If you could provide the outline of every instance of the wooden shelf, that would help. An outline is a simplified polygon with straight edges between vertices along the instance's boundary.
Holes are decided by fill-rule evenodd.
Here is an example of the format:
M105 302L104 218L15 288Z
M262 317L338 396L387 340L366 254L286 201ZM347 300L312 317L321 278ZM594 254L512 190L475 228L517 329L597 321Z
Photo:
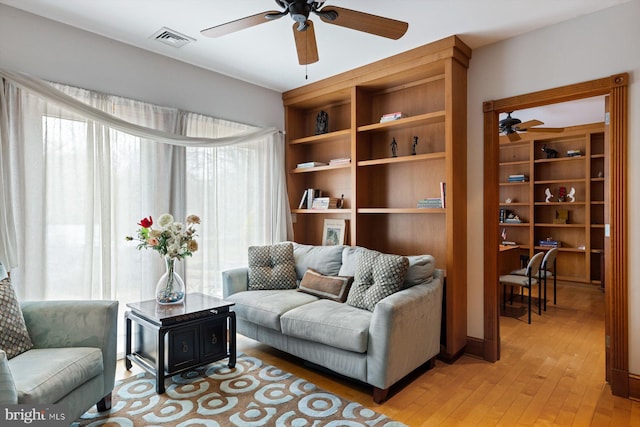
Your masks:
M371 132L411 127L420 126L438 123L444 123L446 116L446 111L435 111L437 112L428 113L387 122L383 123L375 123L358 127L357 132Z
M563 206L567 207L574 206L583 206L587 203L583 202L535 202L534 205L537 206Z
M579 160L584 160L587 158L584 156L574 156L572 157L566 157L552 158L546 159L548 158L534 160L534 163L538 164L543 163L558 163L569 162Z
M341 209L292 209L291 212L297 214L351 214L351 209L345 208Z
M536 185L544 185L557 184L578 183L585 183L587 179L581 178L571 178L569 179L564 179L546 180L534 181L535 186Z
M345 163L347 164L331 165L320 166L305 168L297 168L292 170L291 173L306 173L324 171L338 169L343 169L351 167L351 163Z
M322 134L299 138L289 141L289 145L304 144L310 144L327 142L331 142L341 138L345 138L350 136L350 129L341 130Z
M361 214L442 214L446 213L446 208L358 208L357 212Z
M542 223L536 223L534 224L536 227L555 228L585 228L585 224L570 224L572 223L566 224Z
M530 223L510 223L502 222L498 224L502 227L504 226L511 227L529 227L530 225Z
M499 166L502 167L514 166L529 165L529 160L523 160L521 161L515 161L503 162L499 163Z
M421 161L440 159L446 158L446 153L442 152L437 152L439 153L422 154L407 156L394 157L378 159L361 161L357 162L357 166L371 166L387 164L391 164L408 162Z

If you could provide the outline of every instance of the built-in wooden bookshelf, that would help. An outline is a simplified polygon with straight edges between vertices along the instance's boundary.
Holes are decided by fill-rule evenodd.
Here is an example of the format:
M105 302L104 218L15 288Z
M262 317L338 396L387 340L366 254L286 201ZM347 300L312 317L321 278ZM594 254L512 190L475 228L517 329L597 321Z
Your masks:
M500 223L500 227L505 231L506 239L519 245L524 256L528 257L539 251L549 250L547 246L541 246L539 241L549 239L561 242L557 261L558 279L585 283L602 284L602 257L604 253L605 168L605 153L604 122L588 125L569 127L558 133L522 133L519 141L511 142L506 138L501 138L500 155L500 208L508 210L521 219L521 223ZM508 182L509 175L527 174L528 182ZM544 145L557 151L558 158L547 158L546 153L541 150ZM556 223L556 219L564 210L568 215L567 223ZM567 156L568 150L580 150L579 156ZM567 191L563 202L559 200L561 188ZM575 189L574 202L568 195ZM552 196L547 200L547 188Z
M466 91L466 77L471 51L459 38L453 36L327 79L283 93L287 146L288 190L291 209L295 216L294 226L295 240L307 244L321 244L324 219L348 219L347 243L386 252L407 255L431 253L436 259L436 267L446 270L446 285L442 357L453 359L462 352L466 343L466 263ZM303 192L309 188L321 189L324 196L344 198L343 208L323 211L298 208ZM441 197L441 182L446 184L445 208L418 208L418 200ZM300 169L297 164L313 161L322 162L348 157L351 163ZM316 136L316 117L321 110L328 113L328 132ZM400 111L407 117L380 123L382 115ZM394 138L397 143L396 156L392 155L391 142ZM413 147L416 135L419 142Z

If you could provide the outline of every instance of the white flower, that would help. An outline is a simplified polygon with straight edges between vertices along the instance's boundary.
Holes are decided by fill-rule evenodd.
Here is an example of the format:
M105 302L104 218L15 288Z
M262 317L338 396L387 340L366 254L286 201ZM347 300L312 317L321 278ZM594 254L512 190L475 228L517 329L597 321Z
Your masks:
M164 228L172 223L173 223L174 219L172 215L167 213L161 215L158 219L158 225L159 225Z

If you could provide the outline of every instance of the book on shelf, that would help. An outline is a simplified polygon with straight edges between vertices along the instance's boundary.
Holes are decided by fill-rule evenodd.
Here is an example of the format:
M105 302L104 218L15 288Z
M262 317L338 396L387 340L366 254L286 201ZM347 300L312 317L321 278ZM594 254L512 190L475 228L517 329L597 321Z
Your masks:
M504 240L501 244L504 246L517 246L517 243L513 241L509 241Z
M422 199L418 201L417 206L419 208L442 208L444 207L441 198L425 198L427 199Z
M332 159L329 161L329 165L336 165L343 164L347 164L351 162L351 158L335 158L337 159Z
M312 204L312 209L319 210L336 209L338 205L338 198L332 197L315 197Z
M444 182L440 182L440 198L442 202L442 208L446 208L446 183Z
M525 182L529 181L529 177L527 175L523 174L514 174L508 176L508 182Z
M321 197L321 190L317 189L309 188L307 191L307 197L306 195L307 205L307 209L312 209L313 207L313 202L315 198L320 197Z
M574 150L567 150L567 156L570 157L575 157L583 155L580 149L576 149Z
M299 204L298 209L303 209L304 206L305 208L306 197L307 199L308 190L304 190L302 196L302 197Z
M552 247L559 248L563 245L560 241L554 240L550 238L547 238L547 239L539 241L539 246L546 247Z
M392 112L394 113L389 113L382 115L380 119L380 123L383 123L391 121L397 120L408 117L405 113L401 112Z
M310 162L306 162L297 164L297 168L310 168L320 166L325 166L329 164L325 162L308 161Z

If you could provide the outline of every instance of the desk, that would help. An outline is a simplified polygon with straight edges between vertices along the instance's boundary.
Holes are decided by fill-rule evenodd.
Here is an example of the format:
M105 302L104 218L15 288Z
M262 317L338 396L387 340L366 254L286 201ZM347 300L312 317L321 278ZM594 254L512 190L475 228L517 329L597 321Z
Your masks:
M501 275L508 274L512 271L516 270L520 268L520 246L512 246L500 245L499 249L498 266L498 274Z
M127 304L128 310L125 314L126 327L125 356L125 366L128 371L134 362L156 377L156 391L159 395L165 392L164 380L166 376L207 364L228 357L228 368L234 368L236 361L236 323L235 312L229 310L233 303L198 293L188 293L183 304L160 305L153 300ZM132 321L136 324L136 342L133 346Z

